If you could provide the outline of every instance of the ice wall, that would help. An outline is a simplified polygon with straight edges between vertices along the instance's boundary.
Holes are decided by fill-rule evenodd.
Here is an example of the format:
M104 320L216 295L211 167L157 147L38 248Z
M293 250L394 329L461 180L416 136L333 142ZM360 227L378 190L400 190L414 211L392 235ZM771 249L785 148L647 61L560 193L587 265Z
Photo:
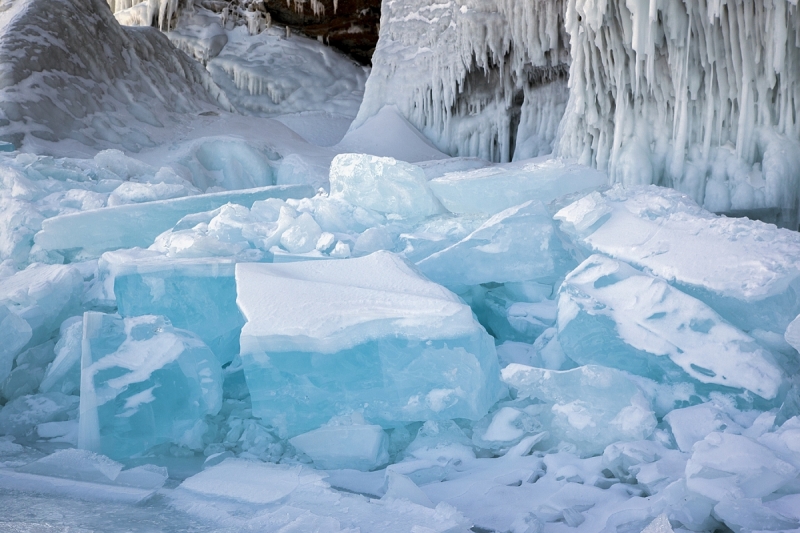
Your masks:
M135 152L156 144L159 136L155 131L180 121L182 115L218 109L218 98L225 104L225 98L201 66L171 46L167 38L152 28L122 29L103 0L2 0L0 6L0 140L47 152L49 143L70 139L79 152L92 152L111 146Z
M382 4L380 39L373 58L373 69L367 82L364 100L353 128L357 127L387 104L393 105L443 151L452 155L476 156L495 161L508 161L513 157L532 157L550 152L566 100L566 78L568 58L567 36L564 30L562 1L467 0L463 2L431 2L423 0L387 1Z
M773 208L775 222L796 227L800 171L800 16L794 0L710 0L687 2L676 0L634 0L603 2L571 0L566 9L566 26L571 43L570 98L560 130L557 153L608 170L611 181L627 185L654 183L673 187L689 195L712 212L733 212Z

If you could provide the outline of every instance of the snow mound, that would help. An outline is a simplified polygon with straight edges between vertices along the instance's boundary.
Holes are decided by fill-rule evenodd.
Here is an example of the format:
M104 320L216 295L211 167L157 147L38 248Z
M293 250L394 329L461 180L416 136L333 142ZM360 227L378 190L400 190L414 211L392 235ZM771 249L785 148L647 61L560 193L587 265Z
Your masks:
M181 115L201 113L227 106L226 98L199 65L170 45L167 38L152 28L122 29L103 0L61 0L54 2L43 0L5 0L0 17L0 139L29 151L45 152L72 147L80 153L92 153L112 145L134 153L157 144L158 136L153 133L181 121ZM64 140L73 142L56 147L52 143Z

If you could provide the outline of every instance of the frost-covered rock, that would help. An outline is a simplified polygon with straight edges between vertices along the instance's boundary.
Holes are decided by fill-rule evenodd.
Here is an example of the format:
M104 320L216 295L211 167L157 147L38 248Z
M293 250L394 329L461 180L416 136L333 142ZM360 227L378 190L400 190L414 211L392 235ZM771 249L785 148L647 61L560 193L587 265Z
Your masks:
M0 55L3 67L3 81L0 87L2 119L0 138L28 149L65 150L53 143L66 140L82 151L96 151L106 147L119 147L136 152L166 138L165 126L182 120L185 115L218 109L218 97L226 107L225 98L201 66L170 45L168 39L156 30L147 28L122 29L103 0L66 0L53 3L41 0L9 1L1 23Z
M763 330L783 336L790 321L800 313L800 234L755 221L714 216L701 208L686 196L672 190L653 186L624 189L618 186L604 193L593 193L562 209L554 217L561 222L561 228L586 249L613 257L639 268L646 269L709 305L727 320L746 331Z
M237 302L247 321L241 333L242 359L255 415L292 436L321 426L333 416L361 412L366 421L390 427L400 422L482 417L503 393L493 341L473 318L470 309L449 291L419 276L402 259L383 251L362 258L280 264L238 264L236 268Z
M754 339L726 321L704 303L672 287L664 280L647 275L624 263L599 255L592 255L565 279L559 294L558 338L565 353L576 362L598 364L621 369L656 380L676 383L691 380L704 384L748 390L768 400L776 397L785 379L784 373L772 354L760 346Z
M126 458L168 441L194 449L203 448L202 437L207 428L203 417L218 413L222 400L222 376L217 359L208 347L193 334L175 328L163 317L150 316L122 319L117 316L88 311L84 316L84 329L81 374L81 405L79 423L79 447L115 458Z

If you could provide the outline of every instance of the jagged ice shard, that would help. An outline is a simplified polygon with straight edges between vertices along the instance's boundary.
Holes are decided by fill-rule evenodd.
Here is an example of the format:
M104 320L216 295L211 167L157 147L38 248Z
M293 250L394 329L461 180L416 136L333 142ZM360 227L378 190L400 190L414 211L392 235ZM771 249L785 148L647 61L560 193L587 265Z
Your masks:
M455 295L415 273L402 259L384 251L361 258L284 264L238 264L236 268L237 301L247 321L241 335L241 355L253 405L253 413L291 436L319 427L333 417L359 411L367 421L390 427L405 422L457 418L478 419L503 393L493 340L474 319L470 310Z

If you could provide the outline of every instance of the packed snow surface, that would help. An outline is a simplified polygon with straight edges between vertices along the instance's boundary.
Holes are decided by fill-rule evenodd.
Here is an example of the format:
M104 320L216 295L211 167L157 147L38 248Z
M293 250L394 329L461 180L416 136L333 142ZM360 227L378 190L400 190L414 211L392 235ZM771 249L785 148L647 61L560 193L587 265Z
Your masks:
M800 270L800 237L766 222L715 215L710 210L790 209L790 192L760 203L759 187L790 186L774 170L792 174L795 40L797 8L792 3L714 2L688 7L679 2L388 2L362 115L345 136L366 73L319 44L254 24L239 27L219 15L171 2L114 2L118 19L158 24L195 62L153 28L123 29L100 2L17 0L0 3L7 105L24 102L25 118L1 125L14 135L0 166L0 530L426 532L601 533L800 531ZM622 137L631 139L613 148L603 112L582 114L580 135L600 135L573 159L538 156L551 150L563 104L605 105L601 94L580 102L581 64L594 84L614 83L637 96L638 107L617 106ZM709 153L732 174L701 196L659 173L621 174L671 152L673 146L697 144L695 113L708 113L716 127ZM673 100L663 76L674 72L679 51L693 97ZM647 107L689 118L666 145L658 116ZM727 146L731 129L768 140L748 156L744 141ZM695 42L705 45L711 78L696 77ZM609 179L597 154L616 149L621 153ZM756 53L729 59L727 51L748 41ZM743 127L744 96L760 109ZM733 190L736 204L711 204ZM564 74L569 60L574 73L568 93ZM736 180L745 169L753 195ZM152 125L133 101L159 119ZM760 110L778 109L771 123Z

